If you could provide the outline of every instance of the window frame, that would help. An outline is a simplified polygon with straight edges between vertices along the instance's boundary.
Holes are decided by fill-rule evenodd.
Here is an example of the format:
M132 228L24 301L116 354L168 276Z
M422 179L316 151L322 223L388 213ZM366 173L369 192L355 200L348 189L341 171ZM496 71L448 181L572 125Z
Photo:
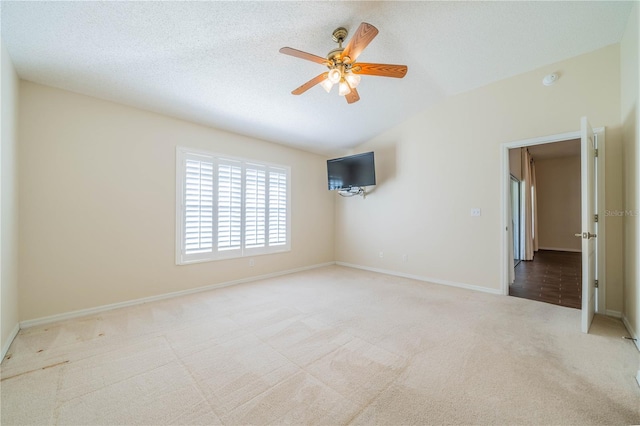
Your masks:
M175 245L176 265L182 265L286 252L291 251L291 167L284 165L257 160L221 154L209 151L181 146L176 146L176 236ZM186 226L185 222L186 212L186 163L190 156L210 159L213 166L213 185L212 246L210 251L190 254L185 253ZM218 222L219 202L218 196L219 190L219 164L238 164L241 168L240 244L238 249L218 250ZM246 247L247 215L247 188L246 183L247 169L252 170L257 169L265 171L264 230L264 246L254 247ZM271 173L284 174L286 187L285 238L285 243L270 244L270 191ZM276 183L278 189L282 188L282 183ZM283 230L279 225L277 235ZM282 208L278 202L278 212ZM280 190L276 190L277 194L281 194Z

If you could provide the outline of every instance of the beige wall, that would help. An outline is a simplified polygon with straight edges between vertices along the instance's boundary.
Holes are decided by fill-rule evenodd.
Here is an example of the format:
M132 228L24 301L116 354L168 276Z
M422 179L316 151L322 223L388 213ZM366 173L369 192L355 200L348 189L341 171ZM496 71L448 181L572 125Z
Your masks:
M0 241L0 297L1 301L0 312L2 356L10 343L11 338L18 324L18 199L17 160L17 128L18 78L4 45L0 40L1 72L1 142L0 152L1 164L0 206Z
M625 201L623 211L623 216L616 216L616 220L624 223L624 307L623 314L626 324L635 337L640 337L640 272L638 265L638 256L640 256L640 178L640 113L638 101L640 97L639 73L640 49L639 35L640 7L636 3L630 17L621 45L621 117L623 125L624 183Z
M543 249L577 251L581 251L581 239L575 237L574 233L581 233L581 160L579 156L569 157L552 158L535 161L538 226L538 238L539 248Z
M621 169L614 159L621 159L620 113L619 44L608 47L474 90L448 99L441 104L418 114L359 147L360 151L374 149L376 153L378 185L366 198L341 199L336 202L336 257L338 261L444 281L470 285L498 291L501 285L501 247L504 230L501 225L501 143L580 130L580 116L588 116L593 127L607 126L607 190L606 205L621 205L621 176L612 172ZM621 267L616 267L620 254L614 250L622 238L622 226L607 225L607 254L612 247L607 263L607 308L622 311ZM557 71L562 76L554 86L542 86L543 76ZM482 217L470 217L470 208L482 208Z
M20 89L20 289L20 319L24 320L188 289L334 261L334 194L326 190L326 158L317 155L73 93L22 81ZM175 178L176 144L291 166L292 186L292 252L254 257L256 266L250 267L247 258L179 266L175 264Z
M307 153L127 107L23 81L20 92L20 265L20 320L25 320L325 262L334 260L496 290L500 287L500 143L578 130L580 116L587 115L594 126L607 126L607 209L638 211L638 8L637 4L621 45L615 45L450 98L442 104L407 119L404 123L360 146L355 151L376 150L378 186L365 198L337 199L333 226L334 195L326 190L325 159ZM293 252L256 258L256 267L249 268L246 258L178 267L174 264L175 228L175 148L177 144L292 165L293 185ZM637 332L640 327L637 255L640 242L638 216L607 217L607 309L622 312ZM3 49L2 207L3 243L15 237L5 232L5 173L6 149L15 149L15 132L5 127L12 108L6 108L5 84L5 57ZM16 317L17 280L4 281L6 253L2 251L2 338L4 344L6 317ZM551 72L560 72L561 78L555 86L542 87L541 78ZM470 218L471 207L482 207L482 217ZM624 204L622 187L623 175L622 123L624 127Z

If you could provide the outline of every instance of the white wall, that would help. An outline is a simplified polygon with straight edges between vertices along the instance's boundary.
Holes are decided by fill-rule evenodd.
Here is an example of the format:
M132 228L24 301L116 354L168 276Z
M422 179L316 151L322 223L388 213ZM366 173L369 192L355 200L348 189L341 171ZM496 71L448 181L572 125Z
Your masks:
M537 236L540 249L581 251L581 240L573 235L581 232L581 161L580 156L543 159L535 161L538 225Z
M336 258L342 262L499 291L501 274L501 246L503 229L501 225L501 160L500 145L507 142L580 130L580 116L587 116L594 127L607 126L607 190L606 205L621 206L620 148L620 115L619 44L608 47L450 98L441 104L416 115L383 134L358 147L359 151L376 150L378 185L368 197L337 200L336 206ZM607 304L609 309L622 311L620 252L616 248L622 241L622 224L607 223L607 266ZM562 76L554 86L542 86L543 76L557 71ZM482 217L470 217L470 208L482 208Z
M640 256L640 113L639 105L640 91L639 79L640 43L639 23L640 19L640 6L635 3L621 45L621 118L623 125L624 181L625 193L624 216L617 218L624 223L624 304L623 317L627 326L636 338L640 337L640 271L638 265L638 256Z
M83 309L334 261L334 194L326 190L326 159L321 156L97 99L23 81L20 88L20 269L20 320L27 320ZM292 188L292 252L255 257L255 266L250 268L248 258L175 266L175 168L176 144L215 152L291 166Z
M17 132L18 78L8 53L0 39L1 73L1 145L0 149L1 167L0 206L0 241L0 295L1 303L0 312L2 353L0 359L3 357L17 331L18 319L18 211L17 144L18 139Z

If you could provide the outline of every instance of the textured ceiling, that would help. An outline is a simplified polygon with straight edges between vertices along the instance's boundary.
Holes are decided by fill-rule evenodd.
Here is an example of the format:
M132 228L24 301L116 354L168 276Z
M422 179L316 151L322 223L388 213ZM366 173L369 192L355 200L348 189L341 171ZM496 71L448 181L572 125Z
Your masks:
M142 108L311 151L329 153L347 149L365 141L414 114L450 96L620 41L633 3L627 2L203 2L1 2L2 38L21 78ZM300 96L290 95L291 90L325 70L322 65L279 54L279 48L288 46L324 57L335 45L330 36L335 27L344 26L352 33L363 20L374 25L381 31L360 57L359 61L409 65L405 79L364 76L358 89L362 100L349 106L335 91L328 95L319 85Z

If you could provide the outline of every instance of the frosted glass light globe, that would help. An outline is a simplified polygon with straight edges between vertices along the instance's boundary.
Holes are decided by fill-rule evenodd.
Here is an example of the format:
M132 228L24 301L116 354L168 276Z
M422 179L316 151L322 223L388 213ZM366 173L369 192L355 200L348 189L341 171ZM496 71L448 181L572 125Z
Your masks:
M350 88L348 83L343 79L341 80L339 84L339 94L340 96L344 96L350 93L351 92L351 88Z
M359 84L361 80L361 76L356 74L351 73L347 73L345 77L346 80L352 88L356 88Z
M332 82L331 83L335 84L339 82L342 76L340 70L339 70L335 68L333 69L331 69L328 74L328 80Z

